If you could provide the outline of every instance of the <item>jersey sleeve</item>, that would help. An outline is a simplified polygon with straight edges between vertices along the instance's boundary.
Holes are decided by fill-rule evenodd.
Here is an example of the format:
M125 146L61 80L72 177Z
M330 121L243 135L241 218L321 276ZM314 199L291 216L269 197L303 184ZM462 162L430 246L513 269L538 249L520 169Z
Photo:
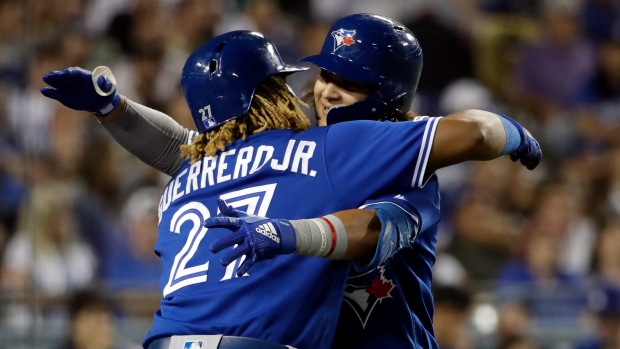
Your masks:
M418 190L413 190L404 194L388 195L375 200L369 200L359 208L364 209L372 209L377 210L377 215L381 222L382 227L378 241L375 254L370 262L364 265L354 261L354 266L357 272L365 272L373 269L384 263L402 248L411 248L413 243L419 232L423 232L438 224L441 217L440 210L438 206Z
M357 195L361 198L360 203L370 197L377 197L387 192L395 192L406 191L413 187L422 186L425 168L429 157L438 118L418 117L416 121L396 122L357 121L336 124L331 126L326 135L325 142L325 161L330 181L338 196Z
M125 110L123 116L112 122L103 124L112 137L124 148L150 166L162 172L172 176L178 171L184 160L180 155L179 145L186 144L197 134L183 127L169 116L160 112L126 99Z

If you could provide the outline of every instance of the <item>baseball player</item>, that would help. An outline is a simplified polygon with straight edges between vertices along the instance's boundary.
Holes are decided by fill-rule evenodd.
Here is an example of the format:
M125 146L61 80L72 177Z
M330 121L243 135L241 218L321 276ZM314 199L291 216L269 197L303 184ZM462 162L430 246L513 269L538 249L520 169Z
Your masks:
M443 136L460 139L453 133L461 130L448 124L450 116L438 123L435 140L424 174L413 191L398 193L366 202L362 208L373 210L377 209L383 227L372 255L359 256L349 275L333 348L437 348L432 325L433 307L431 287L440 203L437 177L432 173L443 164L439 152L451 146L441 146ZM421 69L422 60L418 56L419 45L411 32L398 22L368 14L355 14L339 20L330 28L320 54L301 59L322 69L315 83L313 101L318 125L323 126L350 120L366 118L373 120L404 120L411 104ZM215 216L207 221L207 226L228 228L235 232L232 237L216 242L216 252L242 241L250 241L256 226L270 221L278 230L280 220L261 217L227 219ZM242 244L229 254L238 258L243 250L247 257L260 260L252 249ZM513 132L526 132L510 119L500 116L515 139L525 139ZM533 169L540 159L539 148L535 156L522 157L523 164ZM521 153L525 154L528 145L538 148L536 142L523 142ZM398 49L409 48L408 55ZM332 109L336 104L349 106ZM504 148L501 153L511 153L510 149Z
M162 197L162 220L160 224L160 241L157 247L165 267L168 272L162 280L162 286L165 297L162 303L162 309L156 316L154 327L145 341L145 345L158 338L173 334L194 333L214 333L239 334L250 337L260 338L282 343L292 343L301 347L325 347L325 343L331 330L321 326L318 318L328 314L335 315L331 296L325 300L323 296L329 293L331 286L330 280L338 280L337 274L343 273L339 266L346 263L328 262L315 258L298 259L295 254L290 254L256 265L250 272L235 276L235 268L240 267L237 260L230 271L228 267L219 281L231 281L225 287L217 284L208 284L206 274L204 277L205 281L195 281L203 277L192 278L194 272L199 272L218 275L218 263L210 263L211 267L206 266L211 260L209 256L199 256L209 258L207 263L192 265L193 257L198 257L194 248L203 243L216 241L217 230L209 230L212 234L201 235L203 230L195 227L195 223L190 224L195 235L183 245L188 247L177 254L166 252L168 247L172 247L175 243L169 242L174 221L181 230L189 222L195 222L203 212L218 212L214 203L208 203L202 199L198 201L207 207L207 211L195 208L188 209L194 216L188 217L181 223L176 221L186 216L171 213L187 201L198 196L203 197L217 188L220 193L227 189L238 188L258 183L261 188L257 193L251 190L233 191L234 195L229 193L219 196L226 199L229 203L238 207L245 206L247 212L263 215L267 208L262 205L267 197L272 204L268 208L270 214L287 211L286 217L293 218L310 215L319 216L340 209L348 208L344 203L343 196L348 202L358 201L348 207L355 207L362 203L361 192L372 192L375 196L385 189L401 189L397 186L377 183L375 185L365 186L364 190L352 189L359 183L371 181L384 171L388 163L396 167L407 164L408 171L395 173L385 173L386 180L392 176L408 178L407 188L417 181L419 174L413 169L419 157L420 163L425 164L428 159L428 151L421 151L423 138L432 139L434 129L432 123L436 125L438 121L423 117L416 122L404 124L396 128L396 124L365 122L346 125L353 133L346 131L338 124L319 132L321 128L293 135L288 130L281 140L279 134L285 131L269 132L248 137L245 142L235 142L230 146L216 158L197 156L194 164L187 162L181 166ZM88 77L92 90L91 73L70 68L66 71L50 73L45 79L54 89L44 90L44 94L57 99L72 108L89 110L102 115L121 105L128 108L134 108L134 113L142 116L152 114L157 118L162 116L119 97L115 94L105 99L105 104L97 105L94 109L92 105L78 104L90 98L75 99L76 91L69 89L63 91L69 84L65 83L71 80L80 81L84 76ZM227 123L230 114L224 118L222 110L230 111L236 103L243 105L242 110L247 104L247 93L237 100L221 97L228 96L229 89L224 92L220 89L217 93L211 93L221 98L216 98L207 93L195 95L185 93L200 131L206 131ZM506 134L502 122L495 116L485 114L479 115L481 122L470 122L478 116L466 113L454 116L454 120L462 119L459 126L473 126L472 131L479 127L488 128L496 131L501 130L501 135L497 137L484 138L485 142L493 140L489 154L477 153L473 158L484 159L496 157L500 152L506 141ZM223 58L228 49L233 49L232 39L228 38L227 44L202 52L203 56L219 58L200 62L201 69L192 69L186 65L187 73L184 68L184 90L203 91L211 86L191 83L191 76L199 76L217 70L218 62L229 62L235 60ZM367 136L375 133L379 132L391 142L381 142L387 148L380 148L385 151L378 155L378 148L368 153L346 156L342 150L351 145L359 147L362 143L367 144ZM337 253L332 258L341 258L348 253L347 243L339 244L349 232L342 233L343 223L331 216L324 219L337 226L333 244L326 250ZM294 249L290 240L281 239L286 235L279 232L274 232L265 228L263 232L269 232L267 242L279 240L280 249L276 248L277 253L293 252L302 253L301 249L298 245L303 238L295 239ZM193 300L201 304L197 298L204 301L205 294L216 295L221 291L220 286L229 289L229 294L222 295L221 299L230 309L228 317L216 311L222 309L222 302L215 311L216 304L205 305L191 304ZM288 281L296 273L289 273L288 268L308 273L306 280L312 280L313 276L325 280L326 286L303 282L292 287L290 282L281 283L282 279ZM304 197L291 200L283 207L278 202L282 200L281 190L275 191L276 186L289 193L294 192ZM270 175L267 171L276 171L278 180L273 190L263 185L265 179ZM346 160L350 162L343 174L328 175L330 167L342 168L342 164L336 167L335 163L342 163ZM316 311L308 315L303 311L314 308L305 306L305 302L293 301L293 294L316 306ZM306 196L317 198L316 194L323 200L328 200L329 204L308 204ZM363 164L369 172L362 178L351 180ZM271 326L278 321L289 326L284 334ZM301 246L306 251L311 250L315 255L322 247L311 242L309 246ZM397 134L410 141L393 143L394 139L384 132ZM301 183L305 191L292 189L287 177L295 177L295 188ZM278 294L278 299L260 299L261 290L270 295ZM263 307L256 304L273 303L268 313L262 313ZM377 156L377 164L368 164L365 156ZM316 305L316 293L320 293L326 304ZM276 70L276 73L289 73L292 69L282 63L283 70ZM283 274L281 269L277 276L269 270L285 266ZM258 282L269 278L275 285L281 286L280 290L277 286ZM232 57L253 57L247 51ZM258 195L259 198L254 199L252 194L256 194L265 190L271 194ZM247 309L248 305L247 301L253 301L257 309ZM214 326L222 316L230 321L219 322L222 327ZM243 69L235 66L234 73L237 78ZM321 185L318 183L340 183L337 187ZM312 288L312 294L305 297L309 290L305 290L301 285ZM211 136L206 147L199 147L198 153L203 152L211 141ZM236 291L230 293L230 283L234 283ZM308 143L302 142L301 135L308 136ZM238 314L240 318L231 319L230 314ZM220 74L209 74L209 79L213 79ZM122 111L123 117L118 120L126 119L127 111ZM196 290L194 281L198 284L205 284ZM523 138L517 143L528 143L527 139ZM296 204L303 207L304 214L301 213ZM321 166L313 168L318 159ZM236 196L242 197L237 201L230 199ZM342 196L347 190L353 190L348 195ZM107 120L111 123L107 126L109 130L114 120ZM273 282L269 276L281 280ZM262 162L263 157L272 161ZM318 146L323 152L315 152ZM257 152L254 157L249 153L254 153L255 148ZM100 100L88 103L99 104ZM182 327L178 321L185 321ZM453 160L447 159L447 165ZM477 134L474 139L481 139ZM310 236L316 232L309 231ZM409 134L405 129L414 132ZM313 183L317 186L306 186ZM213 98L210 100L202 100L205 98ZM175 324L183 328L175 328ZM260 70L252 69L254 73ZM227 237L222 232L221 237ZM253 144L264 146L255 147ZM246 43L245 47L252 47ZM236 305L243 302L243 306ZM256 316L259 312L263 316ZM322 334L318 338L315 334ZM361 140L363 135L366 141ZM516 146L512 151L518 150ZM203 82L208 80L203 77ZM280 142L283 138L286 142ZM293 235L297 238L297 232ZM123 139L119 137L122 144ZM303 144L304 148L299 148ZM319 261L324 261L322 265ZM307 332L312 332L313 336Z

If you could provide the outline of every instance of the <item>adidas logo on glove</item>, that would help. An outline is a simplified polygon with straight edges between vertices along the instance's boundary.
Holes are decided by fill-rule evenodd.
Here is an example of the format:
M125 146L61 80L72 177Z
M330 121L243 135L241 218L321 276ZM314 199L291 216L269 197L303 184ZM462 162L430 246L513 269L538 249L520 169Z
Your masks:
M280 243L280 239L273 224L270 222L258 226L256 229L256 233L257 232L265 236L266 236L272 240L277 243Z

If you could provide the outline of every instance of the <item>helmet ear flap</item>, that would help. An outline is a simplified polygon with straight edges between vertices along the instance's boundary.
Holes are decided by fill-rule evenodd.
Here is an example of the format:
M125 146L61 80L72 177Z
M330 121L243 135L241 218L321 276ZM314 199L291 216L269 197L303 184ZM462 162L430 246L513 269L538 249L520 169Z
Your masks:
M327 126L342 122L360 120L383 121L397 121L402 114L399 110L395 109L384 102L374 97L369 97L365 99L347 106L341 106L333 107L329 110L326 121Z

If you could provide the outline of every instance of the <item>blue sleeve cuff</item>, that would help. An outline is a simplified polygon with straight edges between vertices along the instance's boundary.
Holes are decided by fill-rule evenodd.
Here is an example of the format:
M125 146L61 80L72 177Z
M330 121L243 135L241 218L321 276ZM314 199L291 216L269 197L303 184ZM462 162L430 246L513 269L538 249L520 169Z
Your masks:
M410 248L410 244L416 236L419 224L418 218L411 215L396 205L388 202L381 202L364 207L367 209L373 209L377 210L377 217L380 219L382 227L378 240L375 254L372 260L367 264L363 265L354 260L353 264L356 272L361 273L374 269L384 263L398 251L401 247Z
M516 126L505 117L500 115L498 115L504 127L506 134L506 143L504 148L500 154L500 156L512 153L516 151L519 147L521 143L521 136Z

